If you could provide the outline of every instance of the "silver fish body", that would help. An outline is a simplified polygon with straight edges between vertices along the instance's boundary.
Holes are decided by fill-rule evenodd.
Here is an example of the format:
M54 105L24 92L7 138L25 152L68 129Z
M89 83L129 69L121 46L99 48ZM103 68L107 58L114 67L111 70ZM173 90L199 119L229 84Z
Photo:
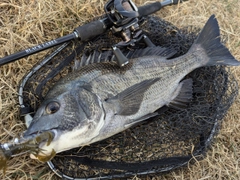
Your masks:
M138 54L143 54L143 56L131 59L129 64L121 68L112 62L106 62L84 66L69 74L60 81L50 90L41 106L39 108L30 126L24 134L25 137L47 131L51 131L55 134L52 142L47 146L43 142L41 147L46 155L50 154L53 149L56 153L77 147L87 145L105 139L149 118L158 115L155 111L165 105L179 108L183 108L187 102L191 101L192 93L192 79L182 80L186 75L195 69L203 66L222 65L227 65L238 66L240 63L233 57L225 46L221 44L220 39L219 27L217 21L214 16L211 16L198 38L192 46L187 54L180 57L168 60L167 58L173 55L173 51L158 47L147 48L143 50L138 50Z

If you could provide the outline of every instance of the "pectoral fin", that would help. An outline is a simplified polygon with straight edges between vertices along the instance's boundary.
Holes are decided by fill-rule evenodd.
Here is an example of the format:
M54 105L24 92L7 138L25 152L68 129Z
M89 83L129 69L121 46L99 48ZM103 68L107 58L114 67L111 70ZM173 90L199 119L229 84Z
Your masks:
M113 97L106 100L106 102L110 103L112 107L113 106L114 106L116 110L116 114L121 115L126 115L124 116L131 115L137 113L143 100L144 94L150 87L152 85L157 81L160 79L158 78L152 78L154 79L145 80L126 89L120 93Z
M170 107L172 107L176 109L184 109L186 108L188 103L192 100L192 92L193 94L192 88L193 84L192 79L186 79L179 83L179 85L175 92L175 93L176 94L172 95L176 97L167 105Z

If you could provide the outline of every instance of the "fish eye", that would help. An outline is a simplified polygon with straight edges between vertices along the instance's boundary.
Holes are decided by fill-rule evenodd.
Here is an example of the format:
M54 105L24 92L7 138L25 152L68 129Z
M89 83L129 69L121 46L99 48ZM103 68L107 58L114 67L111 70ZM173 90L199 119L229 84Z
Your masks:
M46 109L46 113L49 114L53 114L59 110L60 106L61 105L57 102L51 102L47 104Z

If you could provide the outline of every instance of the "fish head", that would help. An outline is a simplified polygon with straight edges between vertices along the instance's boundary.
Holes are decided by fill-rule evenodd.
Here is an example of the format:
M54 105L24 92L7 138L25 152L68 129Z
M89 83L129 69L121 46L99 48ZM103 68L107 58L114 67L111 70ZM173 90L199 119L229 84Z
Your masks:
M38 135L42 133L49 132L53 135L52 141L47 143L47 138L39 141L39 148L41 151L37 154L30 157L35 157L42 161L46 161L57 153L77 147L86 145L90 144L92 139L98 135L104 123L104 112L100 101L97 95L93 93L88 89L81 87L69 89L57 95L53 93L45 99L37 111L28 129L24 132L23 137L27 138L34 135L40 136Z

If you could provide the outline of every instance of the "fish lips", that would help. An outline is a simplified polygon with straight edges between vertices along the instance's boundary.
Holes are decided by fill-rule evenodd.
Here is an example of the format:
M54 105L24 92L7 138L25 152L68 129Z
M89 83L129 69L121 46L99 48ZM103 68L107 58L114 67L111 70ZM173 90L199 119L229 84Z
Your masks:
M28 131L28 130L23 133L23 137L24 139L28 139L33 140L33 138L35 142L39 147L40 148L46 145L47 146L48 146L54 141L57 139L59 133L58 133L56 129L53 129L44 131L39 132L39 131L34 132Z
M26 139L32 140L32 143L34 143L38 146L39 150L38 149L36 154L36 152L34 153L31 152L30 157L33 159L37 159L41 161L41 162L45 162L52 158L52 152L55 152L54 147L53 149L52 142L54 145L54 143L58 137L59 132L55 129L52 129L50 130L39 132L40 131L36 132L30 133L27 131L23 134L23 138ZM42 160L43 157L48 160ZM38 158L41 157L40 159Z
M26 138L35 136L35 137L43 133L49 132L50 133L55 137L57 129L56 131L56 128L48 129L50 130L38 131L33 131L32 129L28 128L23 134L23 138Z
M52 138L52 140L55 140L57 137L58 133L58 124L51 123L43 121L43 119L39 118L41 119L37 118L39 119L33 119L32 122L25 132L23 133L23 137L26 138L33 136L36 136L34 137L40 136L42 139L42 135L40 134L46 134L46 138L43 138L42 141L46 141L47 137L48 138L46 133L47 133L51 134Z

